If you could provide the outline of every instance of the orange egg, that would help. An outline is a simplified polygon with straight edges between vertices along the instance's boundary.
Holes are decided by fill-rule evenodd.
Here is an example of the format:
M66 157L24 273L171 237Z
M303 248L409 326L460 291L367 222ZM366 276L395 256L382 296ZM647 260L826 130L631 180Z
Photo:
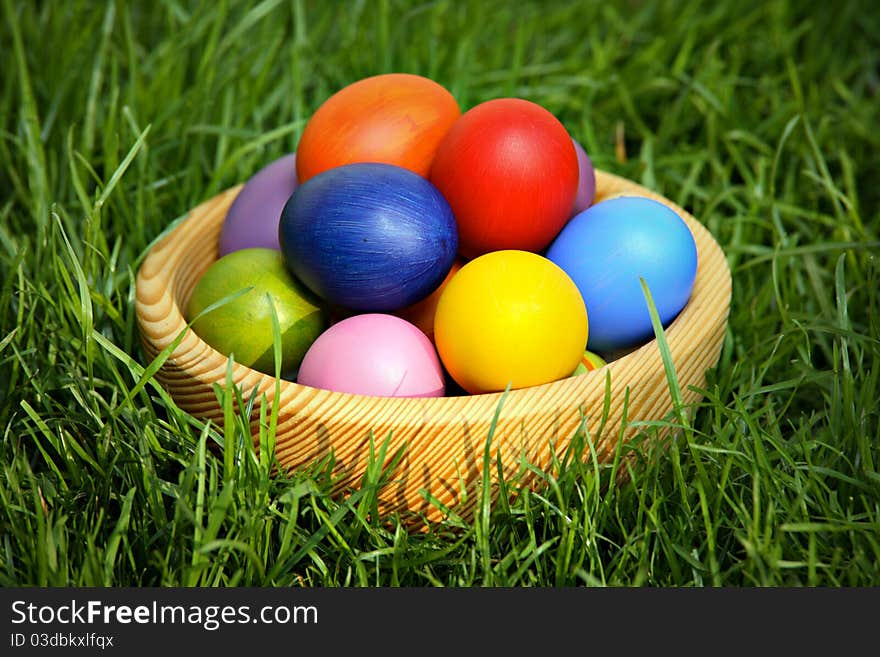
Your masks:
M430 295L419 301L394 313L415 325L420 329L433 341L434 335L434 319L438 301L443 290L447 284L465 262L461 257L454 261L447 275L440 285Z
M343 88L326 100L315 112L306 125L297 147L297 174L300 184L321 172L336 166L358 162L380 162L401 166L427 178L438 144L461 113L458 103L449 91L435 81L414 74L394 73L364 78Z

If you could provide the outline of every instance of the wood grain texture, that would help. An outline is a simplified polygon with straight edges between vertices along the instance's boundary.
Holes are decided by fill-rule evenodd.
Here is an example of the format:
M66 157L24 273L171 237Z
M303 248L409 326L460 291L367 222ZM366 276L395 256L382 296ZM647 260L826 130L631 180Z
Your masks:
M379 492L381 513L397 512L419 523L441 519L445 513L426 497L426 492L467 519L472 516L480 491L483 457L497 407L502 405L489 447L493 465L499 458L506 481L520 473L520 484L537 485L530 472L522 473L523 458L543 470L564 453L581 425L589 432L600 463L612 459L619 440L631 440L640 430L632 423L662 419L674 408L657 342L652 341L590 373L539 386L502 393L439 398L379 398L320 390L281 380L279 398L275 400L275 378L234 363L231 376L246 400L254 389L270 403L279 403L276 454L281 469L293 469L333 454L340 491L357 486L369 461L371 432L376 445L388 439L387 458L403 447L403 456L390 475L390 483ZM222 423L222 413L212 386L226 382L227 359L187 328L182 311L199 276L217 259L217 243L225 213L241 186L234 187L197 206L149 251L139 271L136 286L136 309L144 352L151 361L185 331L182 339L155 375L181 409L199 417ZM596 202L624 194L654 198L678 212L693 232L698 252L698 268L692 296L685 308L665 331L686 405L696 403L701 396L689 386L704 387L706 371L717 363L725 333L731 296L731 274L723 251L706 228L681 207L635 183L603 171L596 171ZM610 375L610 413L600 436L599 432L606 395L606 375ZM258 435L260 413L256 407L251 418L252 433ZM497 482L497 468L492 468L492 483ZM623 417L627 388L630 398Z

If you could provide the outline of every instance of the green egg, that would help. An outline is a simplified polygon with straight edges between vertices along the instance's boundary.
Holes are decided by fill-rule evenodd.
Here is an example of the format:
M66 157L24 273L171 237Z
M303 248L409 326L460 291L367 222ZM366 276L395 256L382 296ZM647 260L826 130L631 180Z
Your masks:
M293 378L307 350L328 324L327 316L318 298L289 273L279 250L267 248L248 248L232 252L215 261L199 279L188 302L186 314L188 322L196 318L191 327L199 337L227 357L231 355L236 362L268 374L275 374L271 302L274 306L279 322L282 358L281 367L282 376ZM243 290L248 290L235 298L199 316L207 307Z
M582 358L573 372L571 376L574 376L586 373L604 367L607 363L601 356L589 351L584 351Z

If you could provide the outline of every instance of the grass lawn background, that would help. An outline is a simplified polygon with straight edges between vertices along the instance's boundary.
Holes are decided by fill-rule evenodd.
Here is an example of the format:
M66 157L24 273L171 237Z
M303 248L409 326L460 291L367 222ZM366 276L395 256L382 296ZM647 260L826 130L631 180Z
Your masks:
M0 586L20 585L629 586L880 585L880 235L880 16L872 2L372 2L39 2L2 0L0 54ZM585 147L596 167L634 179L687 208L710 229L728 256L734 279L728 335L693 422L663 452L653 449L648 425L631 482L608 487L608 470L574 462L546 473L547 487L492 506L470 523L453 520L421 536L370 517L378 475L372 474L353 503L333 500L322 464L289 478L275 477L236 434L236 423L201 428L173 406L145 373L133 305L136 268L151 243L176 217L294 148L306 119L328 95L359 78L392 70L422 74L448 87L464 110L490 97L519 96L547 106ZM214 441L235 450L236 468L208 448Z

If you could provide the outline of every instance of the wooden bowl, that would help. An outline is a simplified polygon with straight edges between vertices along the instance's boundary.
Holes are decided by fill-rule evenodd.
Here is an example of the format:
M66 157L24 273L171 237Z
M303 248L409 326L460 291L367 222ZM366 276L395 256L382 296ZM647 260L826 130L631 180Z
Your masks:
M612 459L619 441L632 439L641 430L633 423L663 419L674 408L657 341L651 341L596 371L547 384L501 393L435 398L389 398L362 396L317 389L281 380L275 454L281 469L293 469L333 454L340 491L358 486L370 458L371 431L376 448L387 438L386 466L397 449L406 447L379 496L381 513L399 512L404 519L440 520L445 505L466 519L472 515L483 478L483 461L491 424L501 404L490 445L492 484L497 483L498 458L506 481L520 471L522 486L539 483L529 470L522 474L523 458L543 470L566 451L580 426L590 434L600 464ZM218 239L225 213L241 187L234 187L197 206L150 250L139 269L136 286L136 309L145 355L152 360L187 328L182 312L199 277L217 258ZM731 295L731 275L724 253L707 229L685 210L640 185L603 171L596 171L596 202L623 194L646 196L672 207L686 222L694 236L698 252L698 268L691 300L665 331L685 404L697 403L701 395L690 388L705 386L705 372L717 363L726 327ZM226 381L227 359L189 330L155 375L181 409L221 424L223 414L212 386ZM247 400L254 388L274 404L275 378L238 364L232 364L232 378ZM610 410L599 436L606 395L606 375L610 375ZM255 438L259 431L259 409L256 403L250 425ZM624 419L624 397L630 393Z

